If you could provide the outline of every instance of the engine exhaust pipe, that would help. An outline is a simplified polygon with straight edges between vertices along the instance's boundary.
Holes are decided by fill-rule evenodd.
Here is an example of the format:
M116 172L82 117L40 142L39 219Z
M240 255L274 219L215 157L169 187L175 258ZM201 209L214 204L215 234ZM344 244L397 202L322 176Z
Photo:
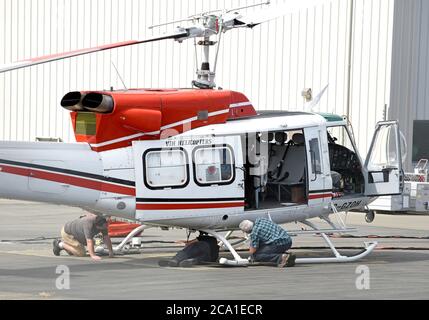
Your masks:
M62 99L60 105L64 108L70 111L80 111L84 110L82 103L83 98L87 95L80 92L76 91L73 92L70 92L65 95Z
M109 113L113 111L114 107L114 102L112 97L110 96L99 93L89 93L83 98L82 103L82 105L86 110L99 113Z

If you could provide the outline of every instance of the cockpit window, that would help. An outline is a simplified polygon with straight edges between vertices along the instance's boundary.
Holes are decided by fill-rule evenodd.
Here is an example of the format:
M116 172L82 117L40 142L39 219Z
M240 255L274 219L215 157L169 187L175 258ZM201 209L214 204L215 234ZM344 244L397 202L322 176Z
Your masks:
M356 151L351 140L349 135L345 127L346 126L338 126L336 127L329 127L328 130L328 140L329 144L333 145L334 144L343 146L353 152L357 152Z

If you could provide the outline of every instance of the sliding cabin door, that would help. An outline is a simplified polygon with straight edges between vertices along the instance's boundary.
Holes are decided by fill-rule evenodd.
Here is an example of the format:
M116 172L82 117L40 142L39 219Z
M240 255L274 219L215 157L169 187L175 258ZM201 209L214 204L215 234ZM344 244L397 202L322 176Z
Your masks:
M152 221L170 219L218 216L244 212L244 178L241 140L239 136L218 137L194 137L176 137L165 140L133 142L136 180L136 218L145 221Z

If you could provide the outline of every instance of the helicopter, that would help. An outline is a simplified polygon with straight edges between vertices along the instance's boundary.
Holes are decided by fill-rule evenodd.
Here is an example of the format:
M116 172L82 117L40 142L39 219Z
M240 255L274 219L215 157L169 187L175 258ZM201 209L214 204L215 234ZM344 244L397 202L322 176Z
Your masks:
M155 37L106 45L20 61L0 67L0 73L113 48L164 40L184 41L193 39L195 46L202 46L202 62L190 89L136 89L68 92L61 100L61 106L69 112L77 143L33 142L0 142L0 197L78 207L96 214L136 221L143 224L130 233L115 250L120 251L133 236L150 227L178 227L207 233L215 237L231 252L233 259L221 258L220 263L235 266L246 266L250 261L241 257L234 248L238 243L230 243L230 236L242 221L265 217L279 224L298 222L312 228L307 231L289 231L293 235L308 233L321 234L335 256L324 258L297 258L296 263L352 262L365 257L373 251L377 243L367 243L364 251L354 256L342 256L326 234L350 232L338 212L365 209L377 196L401 194L403 185L400 134L398 121L378 122L366 161L359 155L349 121L341 116L311 112L257 111L244 94L216 87L215 78L220 44L224 33L239 28L251 28L294 10L299 10L300 6L261 10L248 14L241 13L242 9L269 4L269 2L246 7L201 13L169 24L185 23L189 25ZM308 220L318 217L329 225L328 229L321 229ZM320 101L325 89L305 107L310 110ZM213 69L210 62L210 50L215 47ZM338 224L331 221L331 215L337 216Z

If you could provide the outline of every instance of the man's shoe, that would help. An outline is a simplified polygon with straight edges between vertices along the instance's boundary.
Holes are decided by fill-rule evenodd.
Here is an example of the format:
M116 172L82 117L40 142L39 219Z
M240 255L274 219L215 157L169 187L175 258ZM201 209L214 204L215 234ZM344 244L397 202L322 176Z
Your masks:
M162 267L167 267L170 260L164 259L163 260L159 260L158 263L159 266Z
M286 267L294 267L295 265L296 256L292 253L289 253L289 257L287 262Z
M286 253L284 254L282 254L281 257L280 262L276 265L280 268L283 268L287 266L288 264L289 258L290 260L290 255Z
M197 264L198 262L198 260L196 259L190 258L192 259L186 259L180 262L179 265L181 267L185 268L192 267L192 266Z
M55 256L60 256L61 249L59 245L60 241L61 240L55 239L53 242L53 252Z
M158 265L161 267L177 267L179 264L177 260L173 259L163 259L158 261Z
M168 266L171 267L177 267L179 266L179 262L175 259L170 259L168 262Z

